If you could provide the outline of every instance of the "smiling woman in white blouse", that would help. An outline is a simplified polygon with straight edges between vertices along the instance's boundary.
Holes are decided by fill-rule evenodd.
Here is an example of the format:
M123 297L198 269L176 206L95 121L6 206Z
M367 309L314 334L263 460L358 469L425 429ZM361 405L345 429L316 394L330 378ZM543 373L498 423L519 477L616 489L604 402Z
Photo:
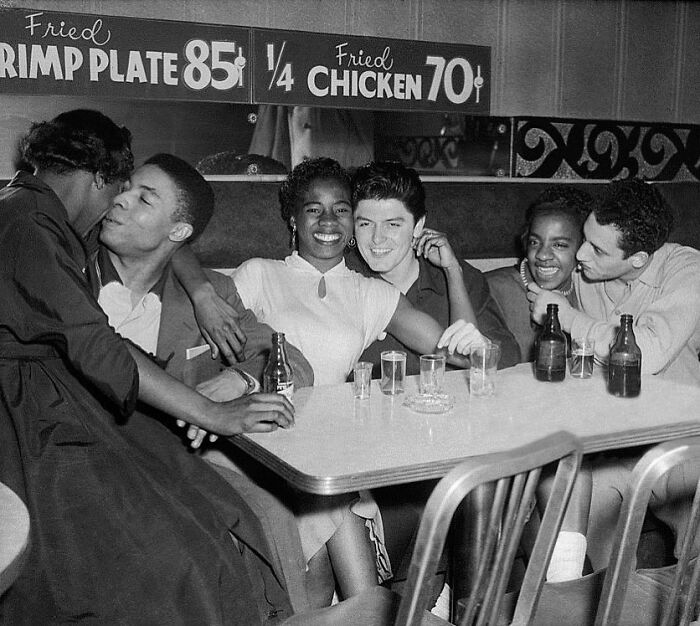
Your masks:
M461 365L473 344L485 341L474 325L460 320L445 330L430 316L414 308L396 288L383 280L366 277L345 267L344 248L354 245L350 179L348 173L333 159L319 158L305 161L296 166L281 186L279 194L282 215L291 233L292 253L283 260L257 258L246 261L236 271L233 277L243 302L258 318L286 335L289 341L299 348L312 366L316 385L344 382L365 348L387 331L420 353L430 353L445 347L451 361ZM378 510L370 495L364 493L350 506L354 515L347 515L347 501L318 497L298 515L304 551L310 561L326 547L343 596L352 595L377 582L377 570L381 579L391 576Z

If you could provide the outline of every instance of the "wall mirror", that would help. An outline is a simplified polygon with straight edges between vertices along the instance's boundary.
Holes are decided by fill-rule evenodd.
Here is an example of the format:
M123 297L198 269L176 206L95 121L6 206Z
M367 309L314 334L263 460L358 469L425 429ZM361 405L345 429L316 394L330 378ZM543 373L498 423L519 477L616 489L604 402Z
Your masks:
M400 160L425 175L446 176L508 176L511 132L510 119L437 113L414 113L198 102L127 100L36 95L1 95L0 100L0 178L9 179L17 168L17 141L33 122L52 118L60 112L74 108L97 108L132 130L134 151L138 162L157 152L171 152L202 168L208 175L281 175L304 156L329 155L350 168L373 159Z

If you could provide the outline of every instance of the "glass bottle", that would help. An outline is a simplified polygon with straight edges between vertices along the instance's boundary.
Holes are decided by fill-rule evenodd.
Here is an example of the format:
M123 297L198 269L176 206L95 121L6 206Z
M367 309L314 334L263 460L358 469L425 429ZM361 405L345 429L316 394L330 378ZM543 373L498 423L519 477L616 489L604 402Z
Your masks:
M279 393L285 396L291 402L293 397L294 387L293 371L287 359L286 350L285 337L284 333L275 332L272 336L272 345L267 363L263 372L263 391L269 393Z
M536 379L541 381L556 382L563 381L565 377L566 367L567 339L561 328L558 316L558 304L548 304L546 320L537 341L535 363L535 373Z
M608 391L615 396L624 397L635 397L639 395L641 387L641 364L642 356L641 351L637 344L633 329L633 315L623 314L620 320L620 328L610 351L608 367Z

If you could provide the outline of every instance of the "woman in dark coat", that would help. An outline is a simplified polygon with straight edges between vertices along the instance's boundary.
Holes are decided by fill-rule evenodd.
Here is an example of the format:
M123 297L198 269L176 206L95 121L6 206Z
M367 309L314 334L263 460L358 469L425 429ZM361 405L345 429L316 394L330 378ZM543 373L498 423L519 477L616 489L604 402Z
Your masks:
M0 195L0 479L28 505L31 522L30 551L20 577L0 601L0 622L11 624L42 624L67 622L172 624L176 623L259 624L270 615L289 615L287 596L269 571L265 540L256 519L234 490L202 461L187 452L167 427L134 411L138 398L174 417L224 436L250 430L266 431L293 423L292 408L282 396L259 394L220 404L211 402L168 376L135 347L123 341L109 326L87 283L85 235L102 217L132 166L129 133L98 112L79 110L33 126L22 144L23 159L35 168L34 174L20 171Z

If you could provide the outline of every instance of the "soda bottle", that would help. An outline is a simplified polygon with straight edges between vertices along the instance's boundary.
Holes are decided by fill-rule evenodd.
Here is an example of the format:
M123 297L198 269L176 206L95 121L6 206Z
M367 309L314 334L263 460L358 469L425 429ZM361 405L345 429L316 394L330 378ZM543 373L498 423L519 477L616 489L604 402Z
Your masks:
M547 316L542 330L537 341L535 363L535 373L536 379L542 381L555 382L564 381L566 370L567 342L566 337L561 328L558 316L558 304L547 304Z
M285 337L284 333L275 332L272 336L272 345L267 363L263 372L263 391L269 393L279 393L285 396L291 403L294 390L293 372L287 358L286 351Z
M608 391L615 396L624 397L635 397L639 395L641 387L641 351L636 342L633 327L633 315L623 314L620 321L620 327L615 340L610 350L608 369Z

